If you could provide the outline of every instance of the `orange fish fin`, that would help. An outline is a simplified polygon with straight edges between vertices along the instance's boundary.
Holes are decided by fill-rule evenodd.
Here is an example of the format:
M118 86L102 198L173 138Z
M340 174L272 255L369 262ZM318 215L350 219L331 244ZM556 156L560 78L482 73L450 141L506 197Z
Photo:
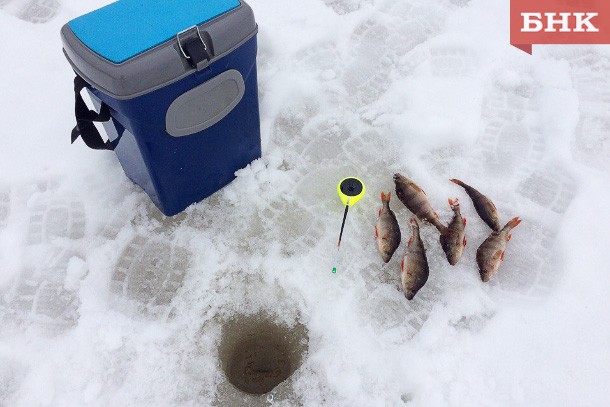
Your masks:
M467 240L465 236L463 238L463 246L466 246L467 242Z
M512 237L512 234L509 233L507 236L507 241L510 241Z
M463 217L462 220L463 220L463 224L466 225L467 221L465 217Z
M381 216L382 208L379 208L378 215L379 216Z
M453 207L453 201L450 197L448 200L449 205L452 207Z
M505 252L503 250L500 258L501 261L505 260L504 259Z
M378 230L376 225L375 227L375 235L377 239L378 237Z
M408 242L408 248L410 246L413 240L413 236L411 236Z
M401 263L401 271L404 271L404 256Z

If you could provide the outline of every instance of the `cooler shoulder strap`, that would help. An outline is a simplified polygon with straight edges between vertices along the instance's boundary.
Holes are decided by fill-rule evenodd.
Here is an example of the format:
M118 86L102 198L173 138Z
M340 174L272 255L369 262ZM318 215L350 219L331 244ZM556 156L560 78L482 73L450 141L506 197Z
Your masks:
M72 131L71 136L71 143L77 140L80 135L86 145L92 149L99 150L115 150L110 140L104 141L102 137L93 122L104 122L110 120L110 111L108 106L102 101L99 113L88 109L82 97L81 92L87 85L87 82L77 74L74 80L75 104L75 109L76 125Z

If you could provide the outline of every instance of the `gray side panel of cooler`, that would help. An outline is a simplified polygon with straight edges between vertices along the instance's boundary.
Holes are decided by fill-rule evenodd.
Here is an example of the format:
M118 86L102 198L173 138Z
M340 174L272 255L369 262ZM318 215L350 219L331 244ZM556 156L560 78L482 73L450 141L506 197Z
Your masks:
M93 52L79 40L66 23L61 30L64 53L75 71L94 87L119 100L130 99L164 87L193 73L193 69L182 55L176 37L120 64L113 63ZM241 45L257 33L257 28L252 9L242 0L241 5L217 18L199 26L200 31L211 49L213 56L210 63L221 58ZM189 35L198 35L194 32L183 36L183 40L189 39Z
M174 100L168 109L166 116L166 130L171 136L178 137L190 135L205 130L224 118L242 99L245 89L243 78L239 71L233 69L224 72L183 94Z

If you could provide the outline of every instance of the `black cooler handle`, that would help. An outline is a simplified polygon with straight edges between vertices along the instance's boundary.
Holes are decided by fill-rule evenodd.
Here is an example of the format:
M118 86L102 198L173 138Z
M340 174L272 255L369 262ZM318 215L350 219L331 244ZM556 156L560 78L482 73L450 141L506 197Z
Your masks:
M71 133L71 144L80 136L88 147L95 150L114 150L114 147L110 141L104 141L102 137L93 122L104 122L110 120L110 111L108 106L102 101L99 114L93 110L89 110L82 97L81 91L89 84L77 74L74 80L75 104L75 115L77 123Z

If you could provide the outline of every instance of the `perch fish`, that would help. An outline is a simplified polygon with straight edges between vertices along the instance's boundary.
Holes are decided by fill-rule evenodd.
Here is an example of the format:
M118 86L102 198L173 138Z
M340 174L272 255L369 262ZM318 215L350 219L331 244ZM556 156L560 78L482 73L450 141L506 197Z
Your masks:
M384 262L388 263L399 246L401 239L401 233L395 214L390 208L389 204L391 196L391 193L385 194L381 191L381 198L382 206L379 210L379 216L375 226L375 231L376 241L381 255Z
M422 221L427 221L438 229L441 234L447 234L447 229L440 221L438 216L431 206L426 194L419 186L409 179L397 173L393 177L395 184L397 197L408 209Z
M467 242L465 234L466 218L461 215L459 202L457 198L454 200L448 200L450 206L454 213L454 215L448 226L449 233L440 236L440 243L449 263L454 266L460 259Z
M451 179L450 181L464 188L466 192L470 197L474 205L476 211L482 220L494 231L499 231L501 227L496 207L492 201L487 197L474 188L456 179Z
M409 240L405 254L402 261L401 270L401 278L403 291L405 296L408 300L412 300L416 294L425 284L429 275L429 268L423 243L420 236L418 224L416 218L410 218L410 225L412 234Z
M517 216L508 222L500 231L494 231L480 246L477 251L476 258L479 269L480 277L483 282L487 282L496 274L501 263L504 258L506 244L512 237L510 231L522 222Z

